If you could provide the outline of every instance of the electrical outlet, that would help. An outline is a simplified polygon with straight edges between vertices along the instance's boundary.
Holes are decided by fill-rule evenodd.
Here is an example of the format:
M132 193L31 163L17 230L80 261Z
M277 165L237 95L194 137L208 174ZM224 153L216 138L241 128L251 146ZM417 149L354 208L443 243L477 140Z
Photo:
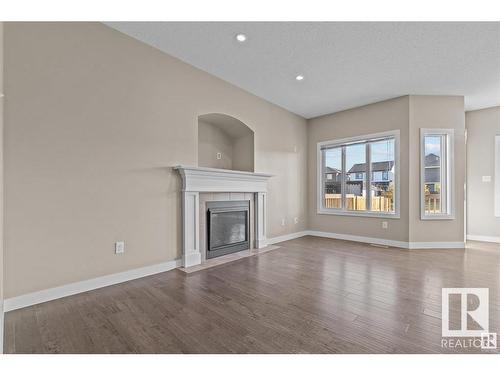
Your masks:
M115 254L119 254L124 253L125 249L125 242L123 241L117 241L119 242L115 242Z
M282 226L285 226L286 222L285 218L282 218L281 223Z
M384 229L388 229L388 222L386 221L382 221L382 228Z
M222 157L222 153L218 152L217 152L216 156L217 160L221 160Z
M482 182L491 182L492 179L491 176L482 176Z
M300 218L296 217L294 219L295 224L298 224L299 223L299 219Z

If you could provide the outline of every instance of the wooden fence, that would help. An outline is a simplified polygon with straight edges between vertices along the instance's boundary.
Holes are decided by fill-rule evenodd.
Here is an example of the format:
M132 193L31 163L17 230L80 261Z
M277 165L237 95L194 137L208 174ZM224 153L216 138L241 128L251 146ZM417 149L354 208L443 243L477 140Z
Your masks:
M430 214L441 213L441 209L440 194L430 194L426 193L425 196L425 213Z
M391 212L393 206L392 202L392 198L381 196L376 197L372 197L372 211L383 212ZM358 196L351 194L346 194L346 200L347 210L359 211L360 210L366 210L366 198L362 196ZM341 194L325 194L325 208L342 208L341 198Z
M392 198L381 196L377 197L372 197L372 211L385 212L391 212L393 205ZM438 194L425 194L425 213L441 213L440 195ZM347 210L366 210L366 197L358 196L351 194L346 195ZM341 208L342 206L340 194L325 194L325 208Z

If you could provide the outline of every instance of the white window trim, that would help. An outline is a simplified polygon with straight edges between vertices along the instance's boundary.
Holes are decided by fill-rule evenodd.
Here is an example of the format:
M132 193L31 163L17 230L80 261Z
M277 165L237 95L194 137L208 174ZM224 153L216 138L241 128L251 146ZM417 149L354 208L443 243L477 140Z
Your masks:
M451 220L455 219L454 188L454 129L422 128L420 130L420 204L421 220ZM441 173L441 189L446 188L446 199L447 213L441 214L426 214L425 211L425 151L424 136L445 135L447 140L445 147L446 179L443 179L443 170Z
M317 213L321 214L345 216L368 217L394 219L400 219L400 130L389 131L334 140L324 141L317 143ZM394 163L395 179L395 213L386 213L371 211L348 211L343 208L342 209L328 208L324 207L323 194L323 165L324 161L322 157L321 147L326 146L337 147L349 143L353 143L366 140L373 138L382 138L385 137L394 137L395 143L395 159ZM369 155L367 155L367 164L369 161Z

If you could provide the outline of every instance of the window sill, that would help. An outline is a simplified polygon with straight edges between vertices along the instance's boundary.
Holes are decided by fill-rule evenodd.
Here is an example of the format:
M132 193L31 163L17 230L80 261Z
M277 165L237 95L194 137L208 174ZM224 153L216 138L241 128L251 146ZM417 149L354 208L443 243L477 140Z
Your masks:
M400 213L385 213L365 211L350 211L330 209L318 209L317 214L330 215L344 216L363 217L380 218L393 219L400 219Z
M423 221L442 220L454 220L455 218L455 216L451 215L429 215L427 216L421 216L421 220Z

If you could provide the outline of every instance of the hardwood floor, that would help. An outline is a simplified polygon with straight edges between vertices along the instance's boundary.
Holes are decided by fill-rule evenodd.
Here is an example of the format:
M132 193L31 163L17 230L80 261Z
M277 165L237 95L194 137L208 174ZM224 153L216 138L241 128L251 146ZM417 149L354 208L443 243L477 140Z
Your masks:
M357 243L308 236L279 244L282 248L187 276L176 270L6 313L5 353L422 353L453 352L472 353L480 350L467 348L451 350L441 347L441 287L490 287L490 332L500 332L500 245L470 242L467 249L423 250L384 249Z

